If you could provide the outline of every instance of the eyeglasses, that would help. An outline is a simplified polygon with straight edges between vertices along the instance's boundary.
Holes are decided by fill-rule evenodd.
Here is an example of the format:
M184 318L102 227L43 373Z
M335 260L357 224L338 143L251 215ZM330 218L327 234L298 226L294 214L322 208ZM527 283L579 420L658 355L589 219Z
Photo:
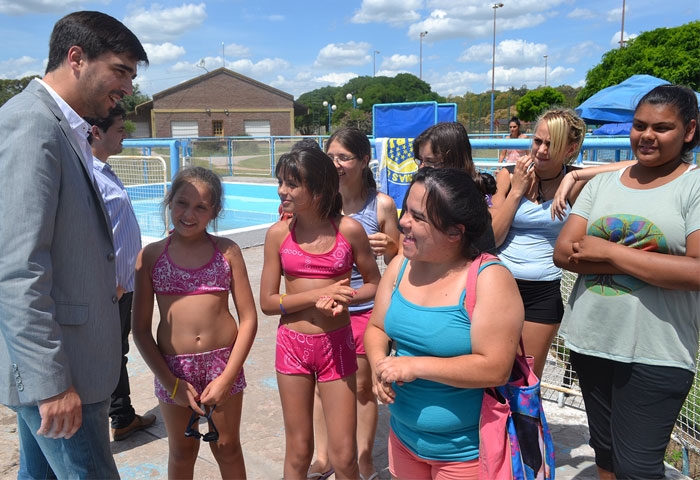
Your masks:
M336 161L340 163L344 163L348 162L357 158L356 156L349 156L341 154L341 155L328 154L328 156L332 161Z
M444 162L440 161L437 157L429 157L423 158L415 157L414 159L419 168L421 167L442 168Z
M194 411L187 425L184 436L189 438L202 439L206 442L218 441L219 437L219 433L211 417L216 405L213 405L209 411L205 416L209 426L209 432L203 435L197 430L193 428L195 424L197 424L201 416Z

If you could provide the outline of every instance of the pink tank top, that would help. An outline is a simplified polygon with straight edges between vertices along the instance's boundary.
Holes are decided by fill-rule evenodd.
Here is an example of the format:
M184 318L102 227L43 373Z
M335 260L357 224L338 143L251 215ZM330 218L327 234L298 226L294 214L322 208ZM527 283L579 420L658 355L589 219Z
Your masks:
M309 253L303 250L298 244L295 237L295 229L296 221L294 218L290 232L282 243L279 251L282 268L285 274L289 276L317 279L330 279L348 273L353 267L354 259L351 246L340 232L334 221L330 220L336 232L336 240L332 249L328 252L320 254Z
M231 282L231 270L228 262L212 238L208 236L214 247L215 251L210 261L201 267L194 269L180 267L173 262L168 253L171 237L167 238L164 249L154 265L151 275L154 292L158 295L196 295L230 290Z

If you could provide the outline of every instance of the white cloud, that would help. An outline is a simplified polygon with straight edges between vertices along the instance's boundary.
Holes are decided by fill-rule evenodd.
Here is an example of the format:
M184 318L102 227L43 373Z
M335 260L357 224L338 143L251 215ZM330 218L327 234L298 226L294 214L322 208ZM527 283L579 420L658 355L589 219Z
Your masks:
M124 22L139 38L143 42L164 42L177 38L186 32L200 27L207 18L205 3L199 4L184 4L178 7L164 8L160 5L154 3L150 11L140 7L125 17Z
M245 46L233 43L231 44L225 45L224 50L225 54L227 58L232 57L249 57L251 53L249 48Z
M172 62L186 54L186 50L181 46L168 42L161 44L156 44L144 43L143 46L148 55L149 63L153 65L158 65Z
M586 20L596 18L596 14L592 11L588 9L581 8L577 8L567 14L567 18Z
M342 68L348 66L358 66L366 64L368 60L372 60L368 52L371 48L370 44L365 42L349 42L345 43L332 43L327 45L320 50L313 65L318 68Z
M34 75L38 75L43 76L45 69L45 61L42 61L29 56L21 56L23 57L0 61L0 78L9 79L18 79Z
M574 64L579 63L582 59L600 55L601 50L600 46L592 41L588 40L575 45L569 49L563 57L563 62L570 64Z
M610 40L609 45L613 48L619 48L620 44L621 32L617 31L612 37ZM624 38L625 43L626 42L637 37L638 36L637 34L633 34L625 33L623 38Z
M84 0L25 0L21 1L13 0L0 0L0 14L14 16L18 16L28 14L67 13L76 10L80 10L85 3ZM104 0L97 3L108 4L108 0Z
M387 23L394 26L398 26L419 20L421 16L418 10L423 7L423 0L363 0L359 10L357 10L351 20L354 23Z
M621 22L622 12L622 8L613 8L615 9L608 10L605 15L606 15L606 20L609 22L617 23ZM627 8L626 11L625 13L627 13Z
M409 68L416 66L420 62L419 56L415 55L403 55L395 54L388 57L384 57L384 60L382 62L382 69L386 71L404 71Z
M227 61L225 66L229 69L255 79L264 83L267 83L265 76L280 71L289 71L292 66L288 61L278 58L268 58L260 60L259 62L254 62L248 59L242 59L231 62Z

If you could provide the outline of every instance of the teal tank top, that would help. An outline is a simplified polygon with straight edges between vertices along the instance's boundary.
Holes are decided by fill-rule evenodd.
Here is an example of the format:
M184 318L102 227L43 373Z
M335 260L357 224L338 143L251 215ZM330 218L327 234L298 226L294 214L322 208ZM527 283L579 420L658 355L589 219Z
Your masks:
M392 386L396 392L395 402L389 405L391 428L404 445L417 455L426 459L444 461L469 461L478 458L480 411L484 389L464 389L422 379L414 381ZM471 323L464 305L466 290L461 293L459 304L451 306L425 307L409 302L398 290L407 263L405 259L399 271L389 307L384 318L384 328L387 335L395 341L397 356L421 356L452 357L471 353Z

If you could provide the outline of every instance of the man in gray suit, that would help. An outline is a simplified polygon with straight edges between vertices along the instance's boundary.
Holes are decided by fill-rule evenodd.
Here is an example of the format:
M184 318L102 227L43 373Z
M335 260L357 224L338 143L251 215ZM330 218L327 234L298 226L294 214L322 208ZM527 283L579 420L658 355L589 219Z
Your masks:
M0 289L0 331L4 341L0 342L0 402L17 412L20 449L19 477L46 478L119 478L109 447L109 431L106 419L111 394L119 377L121 353L120 327L111 225L93 178L91 150L86 138L90 129L83 116L104 118L122 97L132 93L132 82L139 64L149 62L145 51L135 35L116 19L98 12L73 12L57 22L52 33L47 69L43 80L33 80L25 90L0 107Z

